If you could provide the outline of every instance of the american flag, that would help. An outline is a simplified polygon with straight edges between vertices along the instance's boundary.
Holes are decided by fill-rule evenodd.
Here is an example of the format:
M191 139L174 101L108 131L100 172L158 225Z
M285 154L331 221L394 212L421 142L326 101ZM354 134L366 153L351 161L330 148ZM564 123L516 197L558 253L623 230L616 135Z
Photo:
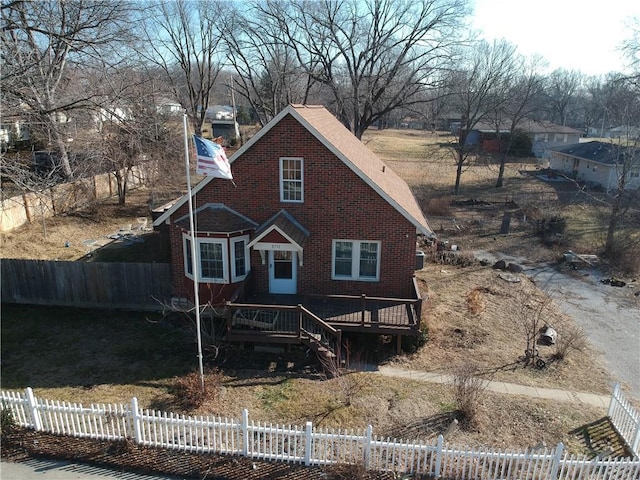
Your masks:
M193 135L194 141L196 147L197 159L196 174L210 176L225 179L232 180L233 178L231 171L230 164L227 158L223 147L220 145L207 139Z

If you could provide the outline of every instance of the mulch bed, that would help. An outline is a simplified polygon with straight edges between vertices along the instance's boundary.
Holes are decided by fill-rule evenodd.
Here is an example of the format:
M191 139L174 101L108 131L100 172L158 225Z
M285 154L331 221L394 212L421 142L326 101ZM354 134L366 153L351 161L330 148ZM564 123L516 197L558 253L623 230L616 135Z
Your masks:
M65 460L118 470L151 475L173 475L185 478L216 480L280 479L311 480L321 479L328 480L354 479L371 480L391 480L397 478L391 473L365 472L360 466L340 466L327 468L315 467L306 467L302 465L279 462L258 461L242 457L192 453L181 451L139 446L129 441L116 442L56 435L18 428L2 432L0 453L3 461L20 462L32 458L40 458Z

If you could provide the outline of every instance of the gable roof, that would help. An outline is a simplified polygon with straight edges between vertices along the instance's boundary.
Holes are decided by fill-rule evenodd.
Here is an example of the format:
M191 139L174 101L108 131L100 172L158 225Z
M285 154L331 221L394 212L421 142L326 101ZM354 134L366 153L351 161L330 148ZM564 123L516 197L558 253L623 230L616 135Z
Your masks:
M547 121L525 120L519 128L530 133L550 133L580 135L584 132L570 127L557 124Z
M607 165L616 165L623 162L628 149L611 143L596 141L590 141L581 143L573 144L563 147L549 149L553 152L562 153L574 157L592 161Z
M273 232L277 232L286 242L296 246L299 251L301 251L310 233L303 227L289 213L282 209L268 220L256 230L254 239L249 244L250 247L260 242L267 237Z
M363 143L359 140L334 116L324 106L312 105L289 105L238 150L229 160L231 164L265 135L287 115L292 116L366 183L415 226L418 232L430 236L434 235L408 185ZM174 211L187 201L188 197L185 195L153 223L158 225L165 221ZM214 179L208 176L193 189L193 194L197 193Z

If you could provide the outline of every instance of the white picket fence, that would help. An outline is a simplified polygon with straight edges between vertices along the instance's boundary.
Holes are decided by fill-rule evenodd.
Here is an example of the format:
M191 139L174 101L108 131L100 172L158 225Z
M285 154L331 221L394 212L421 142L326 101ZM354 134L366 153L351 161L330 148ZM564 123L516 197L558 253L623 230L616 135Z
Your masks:
M130 439L141 445L203 453L238 455L260 459L319 465L342 463L362 464L372 470L425 475L438 479L519 480L640 480L640 459L589 458L579 455L568 455L561 442L555 448L536 451L495 450L484 448L461 448L445 444L441 435L435 443L409 442L373 436L371 425L362 432L314 428L310 421L304 426L283 426L250 421L248 411L244 409L242 419L236 420L210 416L189 416L140 409L136 398L128 405L93 404L87 408L79 404L38 399L28 387L25 392L0 391L1 408L11 410L15 424L49 433L110 440ZM619 405L637 421L637 413L626 403L618 387L611 402ZM618 413L618 407L611 406L620 426L629 422Z
M608 416L614 427L637 458L640 458L640 412L637 411L626 398L619 384L616 384L613 391L608 412Z

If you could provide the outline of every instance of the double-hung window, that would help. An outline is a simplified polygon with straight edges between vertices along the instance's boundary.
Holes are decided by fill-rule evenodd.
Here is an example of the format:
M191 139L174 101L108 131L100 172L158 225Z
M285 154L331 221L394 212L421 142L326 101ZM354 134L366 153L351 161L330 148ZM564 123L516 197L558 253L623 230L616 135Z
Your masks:
M225 249L226 243L219 241L199 241L200 252L200 275L202 280L214 283L225 282L227 277L225 274Z
M229 283L229 269L228 246L227 239L196 238L196 264L198 275L198 281L204 283ZM191 244L191 238L185 235L183 245L184 251L185 273L187 277L194 279Z
M236 282L242 280L247 276L249 269L249 255L248 244L249 236L244 236L231 239L232 267L231 276L232 274L232 282Z
M302 203L304 199L303 170L303 158L298 158L282 157L280 160L280 200L283 202L295 202Z
M380 261L381 243L377 241L334 240L332 247L332 279L341 280L378 281L380 274Z

